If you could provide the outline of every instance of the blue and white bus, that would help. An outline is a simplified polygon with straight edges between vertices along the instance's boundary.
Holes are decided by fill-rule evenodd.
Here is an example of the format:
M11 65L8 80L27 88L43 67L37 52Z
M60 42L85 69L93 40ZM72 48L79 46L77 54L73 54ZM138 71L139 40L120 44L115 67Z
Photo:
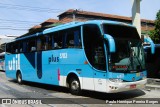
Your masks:
M18 83L22 83L22 81L28 81L54 85L68 87L72 94L79 94L83 90L89 90L101 92L112 93L125 91L142 88L145 86L147 80L146 77L146 72L144 56L144 52L141 40L139 36L135 27L131 25L126 24L119 22L100 20L93 20L95 21L77 22L73 22L65 24L50 28L38 33L26 36L22 36L16 39L12 42L6 44L6 51L7 53L5 57L6 67L6 75L10 78L17 79Z
M5 71L5 52L1 52L3 53L0 53L0 71Z
M159 78L160 80L160 44L155 44L155 52L153 55L150 50L151 50L151 46L149 45L145 45L144 48L146 54L145 55L146 59L146 63L147 75L148 78Z

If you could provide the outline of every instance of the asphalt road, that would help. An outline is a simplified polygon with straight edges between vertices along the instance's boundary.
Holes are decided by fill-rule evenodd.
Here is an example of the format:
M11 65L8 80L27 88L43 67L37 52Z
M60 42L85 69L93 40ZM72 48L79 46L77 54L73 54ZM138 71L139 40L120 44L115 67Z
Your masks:
M152 106L159 107L160 105L160 92L159 90L151 90L149 91L145 89L141 90L137 90L124 92L112 94L103 93L87 91L83 91L82 95L80 96L71 95L68 90L67 88L54 86L50 85L41 84L29 82L24 82L24 84L20 85L14 80L10 79L5 76L5 72L0 72L0 98L2 98L0 102L1 103L3 98L6 101L5 99L11 99L12 105L11 104L0 104L0 107L23 107L21 106L30 107L69 107L67 106L74 107L96 107L98 106L103 107L110 106L129 107L127 106L134 107L139 107L143 106L148 107ZM145 100L150 101L148 104L144 103ZM127 104L127 103L131 103L132 104ZM142 102L137 102L140 101ZM159 104L155 104L158 103L159 103Z

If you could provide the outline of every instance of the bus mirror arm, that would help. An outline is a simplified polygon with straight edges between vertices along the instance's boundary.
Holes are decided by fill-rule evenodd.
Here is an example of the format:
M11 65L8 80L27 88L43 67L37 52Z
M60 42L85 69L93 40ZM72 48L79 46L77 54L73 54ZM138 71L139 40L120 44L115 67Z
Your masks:
M109 52L114 53L116 51L115 42L112 36L107 34L104 34L104 39L108 41L109 48Z
M145 38L144 37L144 42L149 42L151 46L151 53L154 54L155 52L155 45L151 38L149 37Z

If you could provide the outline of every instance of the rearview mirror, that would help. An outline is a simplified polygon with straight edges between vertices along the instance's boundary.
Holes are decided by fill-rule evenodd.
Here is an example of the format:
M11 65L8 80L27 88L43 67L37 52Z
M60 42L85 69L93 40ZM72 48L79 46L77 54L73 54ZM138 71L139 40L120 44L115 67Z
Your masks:
M150 37L146 37L145 39L144 37L144 42L149 42L151 46L151 53L154 54L155 52L155 45Z
M108 42L109 48L109 52L114 53L116 51L115 47L116 49L115 44L115 42L112 36L107 34L104 34L104 40L105 38Z

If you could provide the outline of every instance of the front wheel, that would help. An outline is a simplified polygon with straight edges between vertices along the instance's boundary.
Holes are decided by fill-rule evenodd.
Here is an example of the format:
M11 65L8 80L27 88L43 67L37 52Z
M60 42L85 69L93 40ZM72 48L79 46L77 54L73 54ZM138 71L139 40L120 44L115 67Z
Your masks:
M17 82L20 84L22 84L23 80L22 82L22 75L19 71L17 74Z
M69 86L71 94L76 95L80 95L81 93L80 83L78 79L76 78L71 78L69 84Z

